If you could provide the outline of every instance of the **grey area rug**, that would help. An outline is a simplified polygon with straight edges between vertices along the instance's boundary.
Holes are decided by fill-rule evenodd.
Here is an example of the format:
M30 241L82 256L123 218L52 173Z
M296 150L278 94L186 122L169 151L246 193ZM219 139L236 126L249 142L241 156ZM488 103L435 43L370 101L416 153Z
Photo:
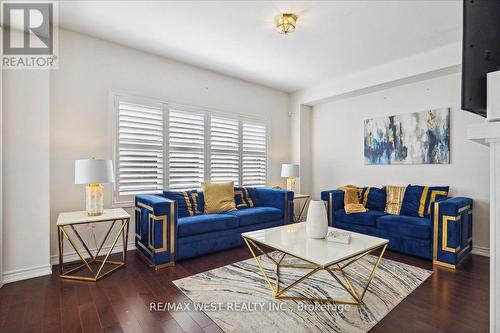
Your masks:
M320 303L308 301L278 300L274 298L254 259L254 258L174 281L175 285L193 302L204 307L204 311L224 332L284 332L288 333L303 332L365 332L369 330L393 309L399 303L431 275L431 271L383 258L361 305L350 305L349 309L340 305L331 305L320 308ZM302 282L286 293L287 296L331 297L335 299L353 299L327 272L321 271ZM356 290L362 290L377 258L369 254L345 269ZM280 281L287 285L309 272L303 269L290 269L280 269ZM275 273L275 265L265 256L260 257L266 272L274 281ZM291 258L288 263L300 263Z

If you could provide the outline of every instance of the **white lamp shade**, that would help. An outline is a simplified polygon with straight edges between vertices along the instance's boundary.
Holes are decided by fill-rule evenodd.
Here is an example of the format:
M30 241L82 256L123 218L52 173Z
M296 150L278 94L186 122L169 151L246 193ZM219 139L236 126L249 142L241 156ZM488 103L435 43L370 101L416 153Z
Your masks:
M282 164L281 177L299 177L299 165L295 164Z
M114 182L113 165L111 160L97 159L84 159L80 160L75 160L75 184L107 183Z

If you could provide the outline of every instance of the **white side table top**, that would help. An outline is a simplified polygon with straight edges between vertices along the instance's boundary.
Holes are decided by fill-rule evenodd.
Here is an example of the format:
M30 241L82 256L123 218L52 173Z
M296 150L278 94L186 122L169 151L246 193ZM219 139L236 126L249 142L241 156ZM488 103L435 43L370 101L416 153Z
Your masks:
M303 194L298 193L294 194L294 199L303 199L310 198L310 195L306 194Z
M61 226L74 224L89 223L101 222L113 220L126 219L130 219L130 215L124 209L120 208L115 208L113 209L104 209L103 215L95 216L88 216L87 212L85 211L63 212L59 214L57 221L57 226Z

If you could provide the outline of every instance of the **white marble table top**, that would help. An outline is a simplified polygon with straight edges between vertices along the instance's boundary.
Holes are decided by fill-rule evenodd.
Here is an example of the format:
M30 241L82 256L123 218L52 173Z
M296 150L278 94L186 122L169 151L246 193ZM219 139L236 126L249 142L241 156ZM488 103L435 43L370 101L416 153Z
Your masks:
M299 223L242 233L242 237L252 240L256 242L310 262L322 267L326 267L370 250L380 247L390 242L386 239L350 232L350 244L344 244L327 241L326 239L313 239L308 237L306 233L306 222ZM329 231L334 230L345 231L343 230L329 227Z
M130 219L130 215L124 209L120 208L116 208L112 209L105 209L102 215L96 216L88 216L87 212L85 211L63 212L59 214L57 221L57 226L76 224L87 223L92 223L108 221L124 219Z

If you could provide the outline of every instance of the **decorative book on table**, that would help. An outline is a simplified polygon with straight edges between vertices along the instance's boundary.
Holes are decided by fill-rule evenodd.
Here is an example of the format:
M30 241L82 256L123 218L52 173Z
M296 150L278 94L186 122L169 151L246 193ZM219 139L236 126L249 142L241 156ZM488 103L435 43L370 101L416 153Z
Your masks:
M333 242L341 243L345 244L349 244L350 240L350 232L334 230L330 231L329 231L327 235L327 240Z

